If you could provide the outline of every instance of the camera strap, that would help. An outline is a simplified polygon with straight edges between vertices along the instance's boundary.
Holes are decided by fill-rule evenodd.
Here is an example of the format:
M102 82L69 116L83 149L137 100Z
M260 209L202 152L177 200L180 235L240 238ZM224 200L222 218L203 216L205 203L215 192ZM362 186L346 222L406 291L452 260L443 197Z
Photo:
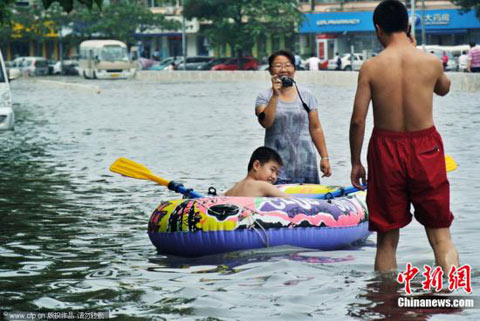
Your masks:
M309 107L304 101L301 95L295 80L293 80L296 89L299 97L302 103L303 108L308 112L306 113L310 113L311 109Z

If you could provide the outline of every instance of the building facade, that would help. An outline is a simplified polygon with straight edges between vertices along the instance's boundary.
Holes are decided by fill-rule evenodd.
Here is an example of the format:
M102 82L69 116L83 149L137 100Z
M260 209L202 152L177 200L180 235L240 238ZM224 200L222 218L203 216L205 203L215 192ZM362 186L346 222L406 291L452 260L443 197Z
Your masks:
M304 14L304 21L298 28L294 36L286 37L280 34L264 34L259 36L251 52L245 54L262 59L278 49L289 49L305 58L313 54L324 60L333 58L336 53L356 52L363 53L367 57L382 49L376 37L372 21L373 11L380 1L314 0L299 0L299 8ZM439 0L417 1L415 18L417 44L438 45L459 45L474 41L480 44L480 22L473 11L462 13L450 1ZM231 56L232 52L228 46L213 46L205 36L205 31L208 27L208 23L201 23L197 20L183 21L181 0L143 0L142 4L149 8L153 13L162 14L185 25L186 56ZM8 60L18 55L37 55L52 59L59 59L61 51L66 55L75 55L75 48L66 43L54 32L50 32L43 41L34 41L13 36L11 42L0 44ZM161 59L166 57L183 55L182 48L182 30L168 30L150 29L136 34L137 45L143 57ZM115 0L107 0L105 5L115 5ZM59 50L60 42L65 49ZM33 1L28 0L27 4Z
M382 49L377 39L373 23L373 11L352 11L348 12L333 12L307 13L304 23L300 26L299 31L303 43L307 43L313 36L314 42L313 52L321 59L332 59L337 52L341 53L352 52L363 53L367 57ZM418 44L451 46L465 44L472 40L480 44L480 22L473 11L463 13L455 8L435 9L416 10L415 19L411 17L411 21L415 21L415 35Z

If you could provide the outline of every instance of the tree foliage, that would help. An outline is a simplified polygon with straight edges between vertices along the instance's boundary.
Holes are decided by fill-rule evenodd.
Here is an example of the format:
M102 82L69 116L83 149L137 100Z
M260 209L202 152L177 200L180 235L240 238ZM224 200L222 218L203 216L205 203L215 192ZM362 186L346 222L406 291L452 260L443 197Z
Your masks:
M464 12L466 12L472 9L474 9L477 17L478 18L480 19L480 1L478 0L451 0L451 2L458 6L460 6Z
M43 6L45 10L49 9L53 3L58 3L62 7L64 11L68 13L72 11L75 3L81 6L88 7L86 8L92 9L95 4L97 8L101 9L102 4L103 0L42 0ZM0 25L2 25L6 22L8 23L11 18L13 9L16 2L16 0L0 0Z
M94 8L90 10L85 8L72 12L72 22L75 27L74 31L86 38L91 38L96 37L117 39L132 44L135 40L135 32L143 32L151 28L158 28L172 30L178 30L180 26L179 22L165 19L165 15L154 14L147 8L143 6L125 3L121 3L108 6L106 6L101 10Z
M58 34L63 30L69 31L63 40L78 42L85 39L98 38L108 38L120 40L130 44L135 42L135 33L144 31L152 27L173 30L179 29L181 25L177 22L166 20L163 15L154 14L147 8L125 2L117 4L105 6L102 10L97 6L88 7L80 3L69 13L57 3L51 4L46 11L41 5L26 8L18 7L11 15L8 22L0 26L0 39L4 40L19 39L32 39L41 40L48 34Z
M294 33L296 27L302 20L302 14L298 9L298 5L297 0L184 0L183 15L188 19L196 18L208 25L205 29L205 35L213 45L220 45L229 44L236 56L240 56L245 52L250 52L258 36L269 33L290 36Z

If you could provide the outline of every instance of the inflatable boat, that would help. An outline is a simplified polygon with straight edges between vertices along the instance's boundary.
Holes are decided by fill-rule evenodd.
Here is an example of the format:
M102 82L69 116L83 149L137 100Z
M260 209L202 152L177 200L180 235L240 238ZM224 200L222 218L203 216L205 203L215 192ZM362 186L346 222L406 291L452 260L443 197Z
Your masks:
M322 250L333 250L345 248L368 237L368 216L364 192L357 192L353 194L325 199L318 197L338 190L338 188L318 185L306 185L296 186L286 185L278 187L290 194L295 198L266 198L218 196L175 200L162 202L151 215L148 227L148 232L150 239L160 253L182 256L201 256L239 250L254 249L273 246L287 245Z

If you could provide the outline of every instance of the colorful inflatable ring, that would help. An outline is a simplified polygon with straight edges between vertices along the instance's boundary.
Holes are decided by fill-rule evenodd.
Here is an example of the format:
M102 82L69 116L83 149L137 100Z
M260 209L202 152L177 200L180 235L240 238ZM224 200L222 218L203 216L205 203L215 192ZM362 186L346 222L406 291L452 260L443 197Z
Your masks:
M150 217L148 229L149 237L160 253L182 256L201 256L239 250L262 248L271 246L288 245L323 250L334 250L347 247L355 242L361 241L368 237L368 215L364 199L364 192L328 200L301 198L274 198L228 197L223 196L176 200L162 202Z

